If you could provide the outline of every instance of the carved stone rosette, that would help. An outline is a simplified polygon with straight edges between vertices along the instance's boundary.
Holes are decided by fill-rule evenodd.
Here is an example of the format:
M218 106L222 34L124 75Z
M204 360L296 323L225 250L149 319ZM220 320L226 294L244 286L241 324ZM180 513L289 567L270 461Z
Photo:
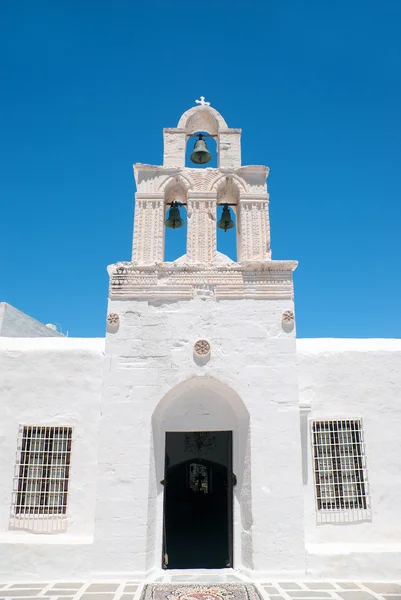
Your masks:
M293 311L292 310L288 310L283 312L282 317L282 326L283 330L287 333L289 333L294 330L295 322L295 316Z
M201 357L205 357L209 355L211 350L211 347L208 341L203 339L199 339L194 345L194 351L197 356Z
M292 310L288 310L284 312L283 311L282 319L283 323L290 324L294 322L294 313Z
M116 313L109 313L107 317L107 323L109 327L117 327L119 324L119 315Z

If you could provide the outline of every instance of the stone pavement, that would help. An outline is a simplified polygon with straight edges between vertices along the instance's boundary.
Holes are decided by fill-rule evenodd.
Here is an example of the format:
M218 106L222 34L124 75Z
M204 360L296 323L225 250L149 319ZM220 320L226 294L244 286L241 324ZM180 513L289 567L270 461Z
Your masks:
M299 581L295 582L285 581L256 582L259 590L267 600L328 600L401 600L401 583L391 583L320 581ZM139 600L144 582L125 581L127 582L63 582L41 583L0 583L0 600L39 600L43 599L54 600ZM202 585L206 585L207 581L202 581ZM186 584L181 580L182 585Z

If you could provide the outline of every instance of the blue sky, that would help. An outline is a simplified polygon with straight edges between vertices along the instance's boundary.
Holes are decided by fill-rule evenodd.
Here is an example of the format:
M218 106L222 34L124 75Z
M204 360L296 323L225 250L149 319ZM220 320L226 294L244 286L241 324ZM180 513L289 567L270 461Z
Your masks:
M72 336L104 336L108 281L106 265L131 258L134 184L131 163L162 163L162 127L175 127L181 114L202 94L223 115L230 127L242 127L243 164L268 164L273 258L299 260L294 280L298 337L401 337L400 297L401 289L401 1L397 0L286 0L211 2L155 2L88 0L2 0L0 11L1 111L1 173L0 298L44 322L57 322Z

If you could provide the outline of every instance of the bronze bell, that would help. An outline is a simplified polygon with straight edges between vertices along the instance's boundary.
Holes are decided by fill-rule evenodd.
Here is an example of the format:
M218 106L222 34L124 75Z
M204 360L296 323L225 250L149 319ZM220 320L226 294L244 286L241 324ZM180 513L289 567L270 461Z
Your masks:
M194 149L190 156L191 161L196 164L204 164L209 163L212 157L203 138L202 134L199 134L199 138L194 145Z
M169 210L168 217L165 222L166 227L174 229L182 227L184 225L184 221L181 219L178 202L173 201Z
M227 230L232 229L235 225L233 221L232 220L230 210L228 206L228 204L224 204L221 218L217 224L218 228L222 229L226 232Z

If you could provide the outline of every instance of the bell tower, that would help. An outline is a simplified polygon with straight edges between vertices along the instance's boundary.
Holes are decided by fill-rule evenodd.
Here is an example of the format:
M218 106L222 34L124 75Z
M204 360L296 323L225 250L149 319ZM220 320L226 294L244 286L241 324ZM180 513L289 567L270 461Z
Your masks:
M237 249L238 263L263 263L271 259L268 205L269 201L266 182L269 170L263 166L241 166L241 130L228 127L222 116L201 97L198 105L185 112L180 119L176 128L164 129L164 158L162 167L138 163L134 167L135 180L137 185L132 263L140 266L162 264L164 259L164 233L166 208L174 203L188 211L187 251L181 262L187 264L218 266L222 258L216 252L216 211L218 203L225 205L225 215L231 209L235 211L237 218ZM206 144L209 138L215 138L218 161L218 168L195 168L185 167L186 146L195 138L200 138L195 145L197 149L192 154L198 165L204 164L210 156ZM291 273L296 263L270 262L270 270L281 268Z
M172 531L163 508L168 478L165 470L172 459L167 454L166 433L210 432L227 431L232 438L232 468L225 488L233 486L232 505L228 511L227 546L232 548L223 565L261 574L302 575L304 567L303 497L292 275L297 261L271 259L269 201L266 181L270 170L266 166L242 165L240 129L230 128L221 115L203 97L178 120L177 127L164 129L164 156L162 165L134 164L136 188L132 260L108 266L110 276L99 458L99 479L95 539L99 572L143 574L155 569L168 568L169 544L165 534ZM185 210L187 214L186 254L171 262L164 261L165 229L181 227ZM235 230L236 234L237 262L216 250L216 228ZM216 143L217 167L208 167L214 139ZM186 166L187 145L192 151L193 166ZM219 221L216 210L223 204L223 212Z

